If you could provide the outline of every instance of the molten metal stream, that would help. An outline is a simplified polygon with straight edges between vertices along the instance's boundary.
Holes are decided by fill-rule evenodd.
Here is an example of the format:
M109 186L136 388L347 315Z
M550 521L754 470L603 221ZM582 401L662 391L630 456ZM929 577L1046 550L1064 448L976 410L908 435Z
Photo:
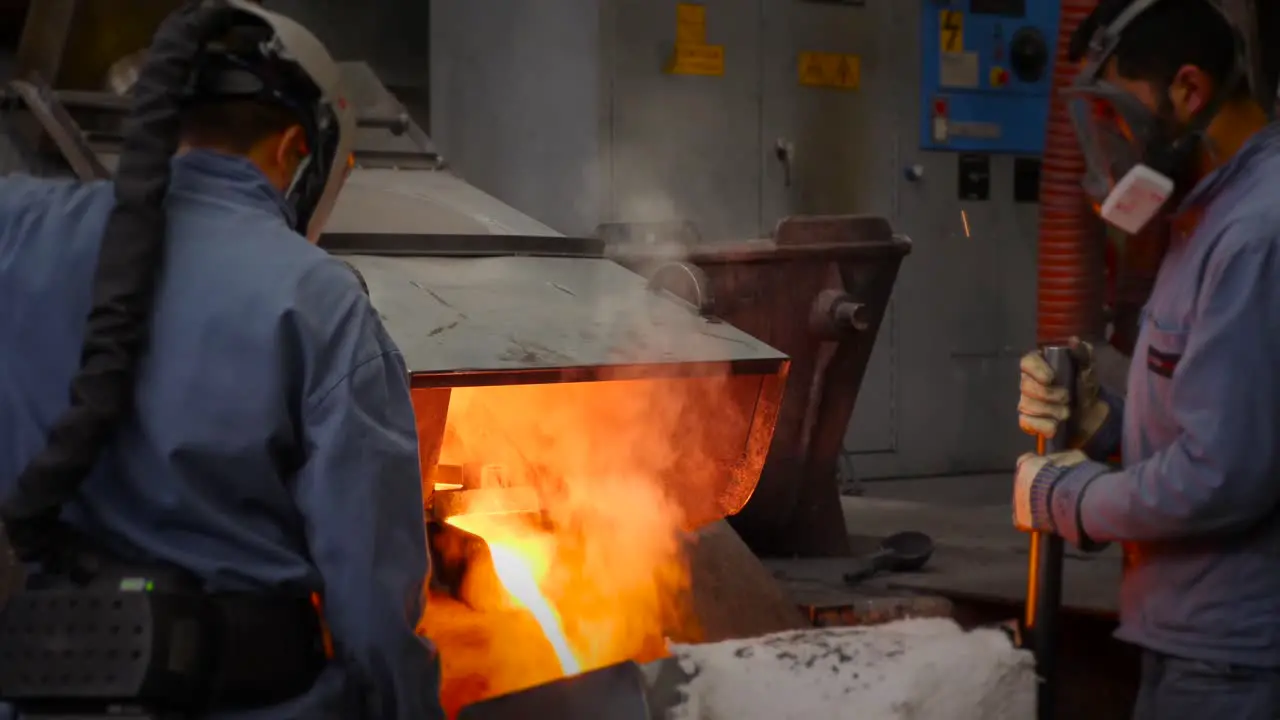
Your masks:
M465 474L453 469L471 464L500 467L502 471L478 479L476 490L518 490L520 498L536 495L539 513L469 506L446 522L474 538L446 537L432 550L448 554L451 593L438 592L421 621L421 630L440 648L442 701L451 715L470 704L628 660L643 662L665 656L668 638L697 638L701 631L693 617L685 537L689 510L716 507L725 475L720 444L747 436L753 416L736 408L740 393L724 378L662 379L455 388L449 393L447 417L438 452L422 453L436 465L424 468L423 477L432 477L440 467L456 486ZM439 407L422 411L438 421ZM478 537L489 552L475 552Z
M553 608L539 588L531 566L517 549L499 543L490 542L489 547L497 576L504 588L518 604L533 615L554 650L562 671L566 676L581 672L581 666L569 645L559 613Z
M543 550L533 541L521 542L518 533L490 516L464 516L449 518L449 524L483 538L489 549L495 573L503 588L517 606L527 611L533 616L553 650L564 675L572 675L581 672L581 664L569 644L560 615L541 590L539 576L544 575L547 559Z

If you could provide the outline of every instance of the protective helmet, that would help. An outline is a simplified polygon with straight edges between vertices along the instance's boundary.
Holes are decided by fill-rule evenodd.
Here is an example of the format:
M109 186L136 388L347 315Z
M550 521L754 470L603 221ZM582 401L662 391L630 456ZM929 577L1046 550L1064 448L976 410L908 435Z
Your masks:
M266 10L252 0L222 0L228 7L241 12L227 35L206 45L192 80L187 101L207 101L213 99L252 99L284 106L294 112L305 133L308 152L285 195L296 216L295 229L313 241L317 240L350 167L356 127L354 113L341 88L340 70L320 41L309 30L288 17ZM146 56L145 49L119 60L108 70L107 83L112 92L123 95L131 91Z

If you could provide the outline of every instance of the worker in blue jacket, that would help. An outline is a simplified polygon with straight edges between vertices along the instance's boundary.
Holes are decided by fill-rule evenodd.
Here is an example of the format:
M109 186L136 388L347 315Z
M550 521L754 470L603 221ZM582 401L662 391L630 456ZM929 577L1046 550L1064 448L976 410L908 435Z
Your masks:
M335 654L309 691L283 704L220 717L432 720L441 717L438 657L431 644L414 632L423 608L428 559L414 413L405 362L351 269L313 244L346 174L356 125L339 87L296 87L296 83L335 81L338 67L304 29L250 3L240 3L277 32L274 40L211 51L181 118L183 148L172 162L165 255L154 302L149 347L136 380L135 412L122 424L64 518L80 532L119 558L163 562L193 572L210 591L319 594ZM10 483L45 442L50 426L68 405L68 385L78 366L104 224L113 206L112 184L11 177L0 178L0 458L0 481Z
M1141 691L1134 717L1143 720L1209 719L1256 720L1280 717L1280 129L1248 94L1242 41L1210 0L1104 0L1080 29L1073 44L1083 69L1069 93L1076 130L1087 161L1086 186L1104 219L1126 233L1136 233L1160 213L1170 213L1172 235L1142 322L1124 399L1098 388L1088 346L1078 342L1078 399L1072 409L1040 353L1022 359L1021 425L1026 431L1052 437L1072 418L1071 452L1047 456L1025 455L1018 460L1014 497L1015 522L1020 528L1052 531L1087 549L1118 541L1126 550L1117 636L1144 649ZM1120 451L1123 470L1105 463Z

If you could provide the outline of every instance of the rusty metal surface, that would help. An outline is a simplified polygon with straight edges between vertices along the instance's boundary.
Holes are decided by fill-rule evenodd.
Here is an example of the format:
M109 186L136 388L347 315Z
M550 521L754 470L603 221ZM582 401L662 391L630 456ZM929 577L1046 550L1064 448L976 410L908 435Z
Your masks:
M718 316L792 357L790 379L781 405L776 435L754 497L732 522L755 552L772 556L841 556L850 553L840 510L837 463L857 395L903 258L910 252L911 241L895 233L885 219L869 216L791 217L780 223L773 239L702 245L683 255L655 226L637 232L644 239L611 246L609 255L646 277L676 256L702 269L708 278ZM834 296L857 318L813 327L812 316L829 317ZM609 237L638 237L611 225Z
M517 257L470 259L436 258L394 258L354 255L346 257L366 279L372 299L413 374L621 366L673 366L685 363L731 363L739 361L760 361L780 366L787 356L734 327L709 321L647 288L644 279L609 261L565 258Z

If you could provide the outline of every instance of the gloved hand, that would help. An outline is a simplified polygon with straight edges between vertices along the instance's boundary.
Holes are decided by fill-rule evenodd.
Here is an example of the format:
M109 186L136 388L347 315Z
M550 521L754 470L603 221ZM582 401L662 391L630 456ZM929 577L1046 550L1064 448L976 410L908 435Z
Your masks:
M1051 438L1056 435L1061 424L1071 416L1072 411L1065 387L1055 385L1054 372L1039 350L1027 353L1021 360L1021 394L1018 408L1020 427L1029 434ZM1099 398L1099 384L1093 367L1093 351L1091 345L1077 338L1072 338L1069 343L1075 358L1077 398L1076 410L1080 413L1074 436L1068 439L1068 446L1075 448L1083 447L1103 425L1110 411L1109 406Z
M1018 459L1013 492L1013 520L1015 527L1023 531L1055 531L1047 518L1035 518L1032 511L1034 495L1038 493L1048 494L1052 492L1053 480L1041 476L1046 467L1068 468L1089 460L1079 449L1065 452L1046 455L1031 453L1024 454ZM1055 474L1045 473L1050 476Z

